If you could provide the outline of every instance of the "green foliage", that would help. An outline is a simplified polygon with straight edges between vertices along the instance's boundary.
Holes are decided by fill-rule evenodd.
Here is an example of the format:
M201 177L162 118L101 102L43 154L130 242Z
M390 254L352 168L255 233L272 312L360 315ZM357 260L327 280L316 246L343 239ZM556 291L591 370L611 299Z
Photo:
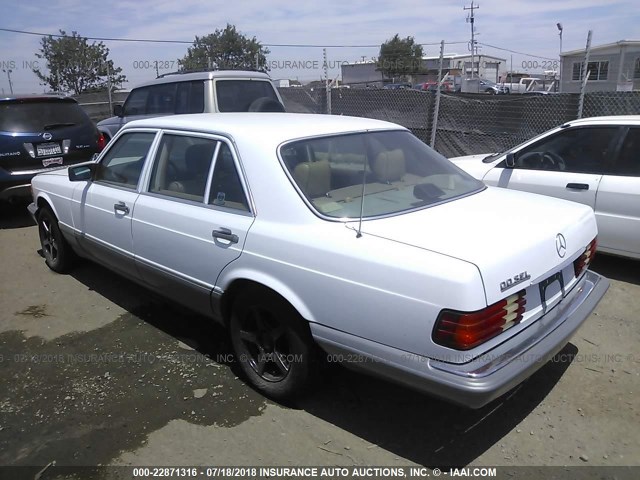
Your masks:
M179 62L183 70L256 70L265 72L269 70L266 64L266 55L270 53L268 49L262 46L255 37L249 38L237 31L235 26L228 24L224 30L217 29L211 34L201 37L196 36L193 46L188 48L187 54Z
M48 86L51 91L60 92L72 92L77 95L85 92L106 89L108 84L107 70L111 79L112 87L119 86L127 79L121 73L123 69L114 67L112 60L108 60L109 49L101 42L89 44L86 38L82 37L75 31L69 37L64 30L60 30L61 38L55 38L51 35L42 37L40 50L35 56L46 61L46 73L39 67L32 70L40 80L42 85Z
M423 50L421 45L415 43L414 37L408 36L402 40L397 33L396 35L381 45L377 65L377 70L382 71L385 76L389 78L400 77L406 77L407 75L423 73L424 69L422 63Z

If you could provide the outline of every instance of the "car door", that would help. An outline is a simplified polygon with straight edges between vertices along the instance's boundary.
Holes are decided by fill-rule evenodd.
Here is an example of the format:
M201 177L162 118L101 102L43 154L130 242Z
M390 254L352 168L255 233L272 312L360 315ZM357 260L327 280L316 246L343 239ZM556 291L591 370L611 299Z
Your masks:
M119 136L103 157L97 167L92 181L87 183L85 187L74 191L74 224L79 231L81 246L96 260L130 277L138 278L133 259L132 226L131 219L138 194L138 185L147 156L151 149L157 132L151 131L131 131Z
M598 245L603 251L640 258L640 126L624 128L622 144L610 171L603 176L598 189L595 211L599 229Z
M521 149L514 153L515 167L505 168L505 160L498 163L496 167L490 170L483 179L487 184L551 196L585 204L595 209L596 196L603 172L610 168L612 156L620 129L614 126L589 126L563 129Z
M137 201L133 221L133 242L136 261L143 280L152 288L168 297L204 314L211 314L211 294L222 269L241 255L247 233L254 219L235 155L226 140L211 135L197 135L169 131L162 134L146 188Z

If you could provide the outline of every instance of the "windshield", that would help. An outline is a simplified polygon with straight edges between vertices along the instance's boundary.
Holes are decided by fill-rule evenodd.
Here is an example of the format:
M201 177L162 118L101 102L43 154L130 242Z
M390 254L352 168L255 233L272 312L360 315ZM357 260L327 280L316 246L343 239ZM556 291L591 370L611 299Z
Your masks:
M360 218L361 210L364 218L392 214L432 205L480 190L485 186L461 170L407 131L384 131L341 135L309 139L288 143L280 148L280 156L294 181L311 205L324 216L346 219Z
M89 124L89 119L80 106L75 102L60 100L48 100L23 100L0 102L0 131L22 133L40 132L64 126L72 126L76 124Z

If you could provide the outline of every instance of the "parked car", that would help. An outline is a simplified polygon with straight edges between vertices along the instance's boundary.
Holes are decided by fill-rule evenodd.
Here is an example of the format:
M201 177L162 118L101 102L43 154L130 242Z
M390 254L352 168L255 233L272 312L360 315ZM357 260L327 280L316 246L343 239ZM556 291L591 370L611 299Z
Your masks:
M503 94L509 94L510 92L508 88L486 79L485 78L474 78L468 78L463 80L461 86L461 93L482 93L494 95Z
M416 85L415 88L419 90L435 92L437 90L438 82L437 81L433 82L426 82ZM455 91L455 84L451 81L446 81L441 84L440 89L441 92L452 93Z
M281 97L268 75L260 72L248 71L210 71L206 72L168 74L135 87L128 96L124 104L114 106L114 116L98 123L98 127L108 140L112 138L120 128L130 121L138 119L177 114L232 112L285 112Z
M598 248L602 252L640 259L640 162L638 156L640 149L640 116L613 116L590 118L569 122L542 134L505 152L452 158L454 163L487 184L562 198L587 205L595 211L599 231Z
M412 85L409 83L388 83L383 86L384 89L396 90L399 89L411 89Z
M342 362L469 407L480 407L523 381L561 349L603 296L609 281L586 269L593 257L597 231L593 210L575 203L490 187L468 175L398 125L370 119L323 115L268 114L184 115L129 122L114 138L96 162L37 176L33 182L34 201L28 208L37 220L46 263L54 272L68 271L76 254L100 263L153 290L228 326L235 355L252 386L279 400L300 393L313 379L315 353L320 346L331 361Z
M0 98L0 201L9 201L23 197L29 198L31 179L36 173L86 161L103 148L106 142L87 115L74 99L64 96L40 95L38 96L15 96Z

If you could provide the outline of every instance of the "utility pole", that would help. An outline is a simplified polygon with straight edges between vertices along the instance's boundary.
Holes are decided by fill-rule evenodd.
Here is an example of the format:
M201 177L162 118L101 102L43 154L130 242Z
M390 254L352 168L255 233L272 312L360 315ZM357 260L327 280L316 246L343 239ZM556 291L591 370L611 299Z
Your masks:
M13 95L13 90L11 77L12 69L3 69L3 72L6 72L7 74L10 90L11 95Z
M585 96L587 83L590 75L590 71L588 69L591 46L592 34L592 30L588 31L587 41L583 63L581 69L581 73L582 77L578 109L578 119L582 118L584 102L584 98Z
M559 31L559 44L560 42L559 51L560 51L559 58L559 66L558 70L559 74L559 78L558 83L559 83L558 88L556 91L560 91L561 84L562 80L562 45L563 31L563 27L562 23L557 23L557 27Z
M111 74L110 69L109 60L106 61L107 84L108 93L109 111L113 113L112 91ZM156 64L156 69L157 67L157 62Z
M470 14L467 18L467 22L471 24L471 41L470 45L471 55L471 78L474 78L475 50L476 51L475 31L474 22L474 10L479 9L479 5L474 5L474 2L472 1L470 7L463 7L464 10L470 10Z
M445 43L442 39L440 49L439 63L438 78L438 82L436 86L436 94L435 103L432 121L431 135L430 142L430 146L435 149L435 147L439 109L441 94L441 88L444 76L442 74L443 67L444 53Z
M328 69L327 52L326 48L323 48L323 67L325 79L326 104L326 113L331 115L331 82L328 75Z

